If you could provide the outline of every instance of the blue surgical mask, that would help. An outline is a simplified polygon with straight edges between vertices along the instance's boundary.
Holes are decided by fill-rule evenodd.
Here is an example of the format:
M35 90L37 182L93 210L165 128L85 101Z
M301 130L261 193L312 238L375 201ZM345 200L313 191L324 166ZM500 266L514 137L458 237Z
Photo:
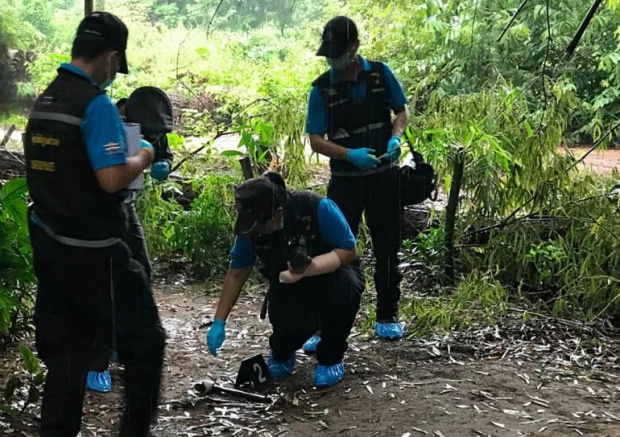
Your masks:
M106 79L104 82L99 85L100 90L102 90L102 91L106 89L112 84L114 80L112 79Z
M114 53L109 55L107 62L107 71L106 80L99 85L100 90L104 90L110 86L113 82L116 76L116 73L118 69L118 63L114 54Z
M335 70L343 70L347 68L351 64L352 60L351 53L347 51L340 56L336 58L326 58L328 64Z

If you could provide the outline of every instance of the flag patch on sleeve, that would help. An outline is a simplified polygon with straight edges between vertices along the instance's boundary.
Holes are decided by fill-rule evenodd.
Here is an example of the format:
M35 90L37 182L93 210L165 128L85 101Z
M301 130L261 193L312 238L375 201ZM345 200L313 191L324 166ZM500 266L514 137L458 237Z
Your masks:
M104 150L106 154L115 154L121 152L122 152L121 147L118 143L108 143L104 145Z

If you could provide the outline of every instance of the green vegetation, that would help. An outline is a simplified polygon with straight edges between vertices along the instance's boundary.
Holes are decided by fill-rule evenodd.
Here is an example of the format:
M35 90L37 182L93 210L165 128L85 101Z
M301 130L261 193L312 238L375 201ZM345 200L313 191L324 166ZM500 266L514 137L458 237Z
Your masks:
M29 405L36 403L39 399L42 392L45 379L45 373L35 355L28 346L21 344L19 346L23 366L23 370L19 375L14 375L7 380L0 403L0 412L12 416L18 415L24 412Z
M21 178L8 182L0 188L0 334L0 345L8 340L12 340L29 327L34 306L34 273L32 267L32 253L28 233L28 227L26 219L26 203L27 189L25 179Z
M617 201L610 201L605 195L618 173L605 178L581 171L570 145L598 142L602 148L618 142L617 117L620 92L620 1L609 1L598 11L571 58L564 53L590 6L581 1L529 2L500 39L520 1L395 0L249 1L209 2L202 0L109 0L95 4L121 16L130 28L128 55L131 73L116 80L111 92L113 100L126 96L138 85L159 85L172 96L182 116L176 135L170 135L182 179L161 184L148 182L138 204L152 257L158 261L181 261L196 275L219 278L226 266L234 212L231 189L242 180L238 157L251 157L256 172L272 167L281 171L292 188L311 185L303 140L305 110L310 83L326 66L315 54L323 24L336 14L349 14L359 23L362 54L389 62L412 100L411 141L439 171L446 194L452 185L455 164L464 163L463 178L454 231L455 250L446 253L445 212L434 211L434 224L415 240L403 243L404 259L433 294L414 298L404 289L403 319L408 322L412 336L469 326L472 320L492 322L502 316L509 301L535 305L559 317L572 317L588 321L620 314L620 226ZM28 80L18 80L19 96L32 97L54 76L56 66L66 59L71 39L82 14L82 3L63 0L0 0L0 57L8 48L37 52L27 64ZM0 266L9 265L0 275L0 339L14 338L28 326L32 307L33 283L25 217L25 183L13 180L0 190ZM212 143L230 133L240 139L235 149L220 153ZM454 258L455 276L445 275L448 254ZM368 250L369 241L363 234L359 246ZM184 208L175 198L188 199Z
M476 324L494 324L506 313L508 298L508 292L499 281L495 280L492 275L483 275L474 270L472 273L463 278L453 293L442 293L437 296L411 300L408 304L404 305L401 312L406 320L411 320L411 325L408 331L410 338L433 332L443 333L455 329L461 329Z

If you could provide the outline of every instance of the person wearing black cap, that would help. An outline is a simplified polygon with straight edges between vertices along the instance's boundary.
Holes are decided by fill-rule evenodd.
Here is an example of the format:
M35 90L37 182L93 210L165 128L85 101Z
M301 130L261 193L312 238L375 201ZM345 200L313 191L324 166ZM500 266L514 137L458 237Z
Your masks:
M172 105L166 93L159 88L152 86L141 86L134 90L129 96L122 108L126 122L140 123L141 133L153 146L155 151L155 159L151 167L150 176L159 181L168 179L173 159L173 155L168 143L167 134L173 130L173 112Z
M120 426L120 436L149 436L151 422L155 418L161 378L165 335L144 269L122 240L127 227L120 192L153 163L153 147L145 140L136 154L129 156L123 124L116 108L104 91L119 73L128 73L126 50L128 30L120 18L105 12L93 12L81 21L72 45L71 62L61 64L56 77L36 100L29 117L24 136L27 181L32 204L29 210L29 223L35 273L38 280L35 310L36 348L47 369L41 409L40 436L77 436L80 430L86 378L89 369L103 370L106 366L114 333L119 357L125 368L125 409Z
M255 262L259 260L259 270L269 282L268 311L273 330L269 340L270 350L267 366L274 379L280 379L292 374L295 366L297 349L321 326L323 338L316 352L318 363L315 368L314 384L318 388L336 385L344 376L344 354L347 348L347 340L360 304L360 298L364 288L363 276L356 258L356 244L355 239L344 217L333 201L308 191L287 191L282 177L278 173L269 172L261 177L245 181L235 192L238 215L234 229L236 237L231 253L230 267L225 279L213 323L207 334L207 347L214 357L224 341L226 321Z
M173 130L173 112L171 102L164 91L154 86L141 86L136 89L126 98L119 99L115 104L121 116L126 122L139 124L142 137L152 145L154 150L154 160L151 165L150 174L152 178L161 181L168 178L173 157L166 134ZM147 249L145 236L137 210L138 189L127 189L122 191L123 203L127 219L128 229L124 236L124 240L128 245L134 258L144 267L146 274L150 279L152 269ZM111 391L112 387L112 380L109 370L99 371L93 370L88 372L86 385L87 389L104 393ZM113 351L111 361L119 361Z
M173 130L173 111L171 103L166 93L159 88L152 86L142 86L135 89L127 98L118 100L116 105L125 122L139 124L142 137L154 147L154 159L150 171L151 177L162 182L168 178L173 160L173 155L168 142L167 134ZM144 232L139 219L136 205L137 189L130 189L123 192L128 219L130 231L127 235L126 241L137 259L144 267L149 278L152 269L147 250Z
M368 60L357 53L360 44L356 25L349 17L337 16L325 25L317 55L325 57L331 68L316 79L310 92L306 128L313 151L329 157L331 174L327 195L339 206L356 236L361 217L364 212L371 237L376 261L374 279L377 295L375 331L380 338L399 339L404 334L397 317L401 275L398 270L398 253L401 241L400 227L401 211L398 188L398 164L401 138L408 120L407 99L393 72L387 64ZM310 352L321 339L314 335L303 348Z

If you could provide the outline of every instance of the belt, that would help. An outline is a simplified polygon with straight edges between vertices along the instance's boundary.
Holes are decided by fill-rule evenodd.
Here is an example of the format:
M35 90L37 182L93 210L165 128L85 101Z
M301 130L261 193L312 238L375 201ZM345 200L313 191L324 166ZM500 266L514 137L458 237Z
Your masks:
M46 232L47 235L54 240L62 244L70 246L86 248L103 248L112 246L120 242L122 240L117 237L112 237L100 240L85 240L68 237L56 234L49 226L42 222L38 216L32 211L30 215L30 220L36 225Z

